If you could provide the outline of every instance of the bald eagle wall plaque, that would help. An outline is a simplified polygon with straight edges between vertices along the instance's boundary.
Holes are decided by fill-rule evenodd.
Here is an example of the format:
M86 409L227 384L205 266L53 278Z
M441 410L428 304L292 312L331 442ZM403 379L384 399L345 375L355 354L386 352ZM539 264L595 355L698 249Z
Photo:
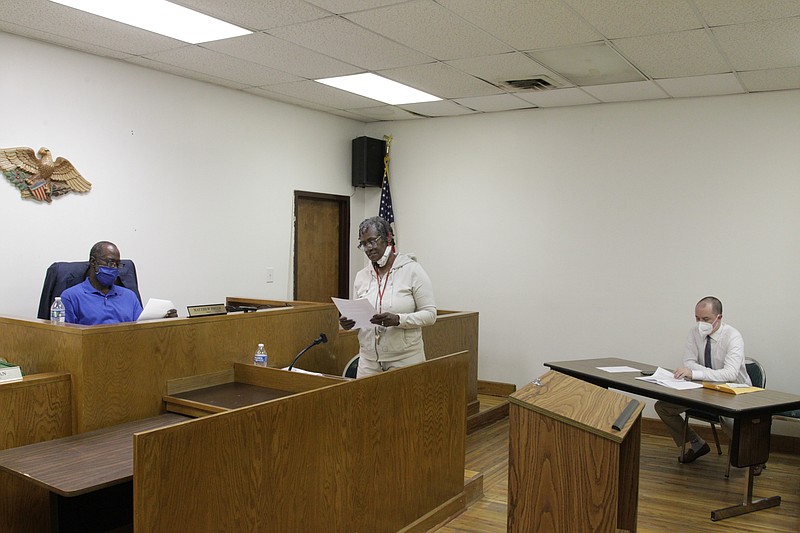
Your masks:
M19 147L0 149L0 169L8 181L18 188L23 199L32 199L36 201L50 203L53 199L71 192L79 192L84 193L91 190L91 183L84 178L67 159L59 157L54 161L50 152L47 148L43 147L38 151L38 155L30 148Z

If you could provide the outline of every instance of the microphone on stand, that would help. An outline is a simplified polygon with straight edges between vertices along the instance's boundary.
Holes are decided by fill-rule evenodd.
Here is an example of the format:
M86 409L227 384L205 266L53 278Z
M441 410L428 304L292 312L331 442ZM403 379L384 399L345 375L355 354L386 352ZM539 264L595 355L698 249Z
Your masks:
M320 336L298 353L297 355L287 369L287 370L291 371L293 367L300 357L310 349L315 346L322 343L327 343L328 340L326 335L323 333L321 333Z

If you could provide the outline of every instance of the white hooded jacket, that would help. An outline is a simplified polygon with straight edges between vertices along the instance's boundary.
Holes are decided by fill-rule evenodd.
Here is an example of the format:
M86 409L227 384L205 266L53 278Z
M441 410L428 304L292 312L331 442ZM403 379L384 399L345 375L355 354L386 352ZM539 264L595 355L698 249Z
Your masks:
M436 319L437 311L430 279L413 254L397 254L389 272L379 280L372 263L357 273L354 282L354 298L367 298L375 307L378 313L389 312L399 315L400 324L396 327L384 327L378 326L359 329L360 357L374 361L394 361L418 354L424 355L421 327L433 324Z

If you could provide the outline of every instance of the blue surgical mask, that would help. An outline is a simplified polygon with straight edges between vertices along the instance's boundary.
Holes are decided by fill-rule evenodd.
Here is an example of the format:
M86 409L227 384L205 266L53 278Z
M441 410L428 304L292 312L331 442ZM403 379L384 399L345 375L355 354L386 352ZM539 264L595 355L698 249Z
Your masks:
M104 266L99 266L95 273L97 281L103 286L111 286L115 282L119 275L119 270L116 268Z

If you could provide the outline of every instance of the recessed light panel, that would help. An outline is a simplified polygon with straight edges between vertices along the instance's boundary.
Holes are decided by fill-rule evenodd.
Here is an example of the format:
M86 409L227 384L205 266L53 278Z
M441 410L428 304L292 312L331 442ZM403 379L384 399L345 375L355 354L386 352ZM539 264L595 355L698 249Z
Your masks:
M250 31L164 0L50 0L56 3L94 14L99 16L193 44L229 38L249 34Z
M363 96L378 101L393 105L438 101L440 98L371 73L364 73L353 75L314 80L320 83Z

